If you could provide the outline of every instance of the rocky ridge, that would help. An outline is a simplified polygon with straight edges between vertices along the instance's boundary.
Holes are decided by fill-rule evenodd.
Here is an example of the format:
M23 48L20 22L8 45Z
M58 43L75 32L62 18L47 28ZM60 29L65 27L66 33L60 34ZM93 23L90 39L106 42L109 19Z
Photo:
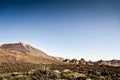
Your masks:
M120 60L114 60L116 59L107 61L103 60L95 61L94 62L90 60L89 61L85 61L85 59L81 58L81 60L73 59L72 60L68 59L64 59L63 62L77 64L90 65L103 65L116 66L120 66Z

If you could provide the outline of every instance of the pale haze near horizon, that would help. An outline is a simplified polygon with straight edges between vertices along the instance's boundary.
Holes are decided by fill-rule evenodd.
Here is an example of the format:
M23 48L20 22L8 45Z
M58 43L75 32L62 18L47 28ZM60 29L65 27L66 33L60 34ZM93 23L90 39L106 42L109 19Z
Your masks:
M120 8L119 10L120 4L119 6L120 1L118 0L97 0L99 1L93 0L61 0L63 1L57 0L51 0L53 1L45 0L30 0L32 1L26 0L17 1L13 0L9 1L10 0L3 0L1 1L0 2L0 44L9 43L15 43L21 41L27 44L30 44L37 48L38 48L45 52L49 55L54 56L60 56L60 57L73 59L74 58L79 59L83 58L86 60L94 60L92 61L103 59L103 60L120 59Z

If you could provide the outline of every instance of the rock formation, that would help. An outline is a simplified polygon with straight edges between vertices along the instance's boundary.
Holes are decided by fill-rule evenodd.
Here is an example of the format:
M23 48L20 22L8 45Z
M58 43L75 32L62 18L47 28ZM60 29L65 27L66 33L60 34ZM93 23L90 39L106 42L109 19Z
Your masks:
M76 64L89 65L103 65L116 66L120 66L120 60L111 60L107 61L103 60L96 61L94 62L90 60L89 61L85 61L85 59L81 58L81 60L73 59L72 60L68 59L64 59L63 62Z

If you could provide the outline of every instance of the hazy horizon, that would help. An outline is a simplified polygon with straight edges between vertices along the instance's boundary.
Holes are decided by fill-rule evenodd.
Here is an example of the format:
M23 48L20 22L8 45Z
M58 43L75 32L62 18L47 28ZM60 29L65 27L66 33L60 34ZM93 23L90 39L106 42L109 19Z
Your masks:
M79 59L83 58L86 60L94 60L92 61L103 59L103 60L120 59L120 6L120 1L118 0L1 0L0 3L0 44L9 43L15 43L20 41L25 43L30 44L35 47L40 49L45 52L49 55L54 56L73 59L74 58Z

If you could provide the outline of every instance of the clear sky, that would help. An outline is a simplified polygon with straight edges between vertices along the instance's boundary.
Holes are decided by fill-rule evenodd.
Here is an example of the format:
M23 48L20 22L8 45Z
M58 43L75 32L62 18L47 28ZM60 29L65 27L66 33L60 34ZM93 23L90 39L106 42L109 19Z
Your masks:
M120 59L120 0L0 0L0 44L8 43L12 43L21 41L25 43L30 44L42 50L48 54L54 56L60 56L64 58L71 58L69 59L75 58L79 59L83 58L87 60L97 60L101 59L105 60L116 59Z

